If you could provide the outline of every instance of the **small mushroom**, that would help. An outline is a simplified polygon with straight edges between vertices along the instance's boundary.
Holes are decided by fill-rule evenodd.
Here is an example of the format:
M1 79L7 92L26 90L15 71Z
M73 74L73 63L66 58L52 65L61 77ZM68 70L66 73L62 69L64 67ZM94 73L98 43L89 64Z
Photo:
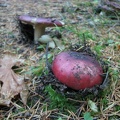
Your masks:
M21 15L23 16L19 16L19 20L24 24L29 24L33 26L34 30L34 43L37 43L38 39L45 33L45 28L48 27L53 27L58 26L56 27L61 27L65 24L63 22L59 21L54 19L54 20L50 18L41 18L33 17L26 15Z
M48 35L42 35L38 40L39 42L44 43L48 43L48 47L51 48L55 48L57 45L58 49L60 49L61 51L64 50L65 47L64 46L61 42L61 41L56 38L53 38Z
M42 43L48 43L48 47L51 48L55 48L55 44L52 38L48 35L43 35L37 40L40 41Z

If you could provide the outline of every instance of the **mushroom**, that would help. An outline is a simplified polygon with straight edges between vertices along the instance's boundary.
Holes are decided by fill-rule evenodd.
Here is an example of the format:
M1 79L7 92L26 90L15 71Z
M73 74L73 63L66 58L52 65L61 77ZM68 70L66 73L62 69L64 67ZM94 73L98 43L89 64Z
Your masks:
M42 43L48 43L48 47L51 48L55 48L57 45L58 49L63 50L65 48L64 45L62 45L61 41L56 38L53 38L48 35L43 35L37 40L40 41Z
M67 52L62 52L56 56L52 64L52 69L53 73L58 80L62 83L71 88L77 90L82 90L87 88L91 88L95 86L96 85L100 85L103 81L103 77L101 75L103 74L103 70L101 66L98 61L94 58L88 55L86 55L83 53L76 52L70 51L65 51Z
M41 18L33 17L26 15L21 15L23 16L19 16L19 20L24 24L29 24L33 26L34 30L34 43L37 43L38 39L45 33L45 28L48 27L53 27L58 26L56 27L61 27L65 24L62 22L54 19L48 18Z
M42 43L48 43L48 47L51 48L55 48L55 44L52 38L48 35L43 35L37 40L40 41Z

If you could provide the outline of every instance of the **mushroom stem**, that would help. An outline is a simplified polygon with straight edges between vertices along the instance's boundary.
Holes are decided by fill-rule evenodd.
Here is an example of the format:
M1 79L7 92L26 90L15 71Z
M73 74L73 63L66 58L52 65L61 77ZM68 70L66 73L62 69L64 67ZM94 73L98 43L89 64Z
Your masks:
M36 43L41 36L45 33L45 27L37 24L34 26L34 42Z

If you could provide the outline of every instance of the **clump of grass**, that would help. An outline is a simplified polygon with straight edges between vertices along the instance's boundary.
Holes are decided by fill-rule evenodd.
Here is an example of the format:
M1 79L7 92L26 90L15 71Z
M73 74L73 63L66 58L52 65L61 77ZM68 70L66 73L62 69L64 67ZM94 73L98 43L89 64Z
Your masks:
M103 46L99 45L95 45L93 49L94 49L94 51L98 54L96 55L101 56L103 51Z
M46 92L48 97L50 100L49 108L51 109L60 108L58 109L63 110L67 109L73 111L75 110L74 104L71 103L65 96L61 94L56 92L52 87L53 86L49 85L45 88L45 92Z
M94 40L96 39L94 35L90 32L92 31L86 30L84 30L84 28L81 30L80 31L77 27L73 26L67 26L65 29L74 34L78 37L78 39L83 41L85 36L86 41L87 40L91 40L89 39ZM84 37L83 35L84 33Z
M31 73L36 76L40 76L45 68L45 62L44 64L42 63L41 63L37 66L32 66L31 69Z

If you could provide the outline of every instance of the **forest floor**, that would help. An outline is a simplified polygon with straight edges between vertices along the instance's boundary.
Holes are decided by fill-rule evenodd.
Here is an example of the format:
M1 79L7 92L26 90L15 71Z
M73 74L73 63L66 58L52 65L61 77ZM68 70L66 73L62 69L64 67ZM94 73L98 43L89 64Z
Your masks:
M13 99L9 107L1 105L0 110L0 119L7 120L84 120L120 120L120 17L116 15L116 19L111 19L111 16L104 13L104 11L96 12L96 9L99 4L97 0L70 0L66 1L58 0L2 0L0 3L0 59L8 52L16 54L20 58L25 59L25 66L22 68L25 73L29 74L29 82L28 89L29 93L27 97L27 103L26 105L21 102L21 98L18 96ZM57 36L56 31L63 36L60 39L65 47L65 50L68 50L70 46L78 45L83 43L84 39L83 35L84 33L86 43L90 46L92 50L96 54L103 60L107 63L108 68L107 73L109 82L106 87L99 92L97 96L92 94L79 96L79 92L74 91L70 90L71 94L67 96L62 92L55 88L59 83L51 80L55 79L53 75L51 75L45 66L45 59L44 55L46 51L45 45L40 44L37 50L36 46L32 43L30 46L29 41L25 42L21 40L20 27L18 23L18 16L27 14L32 16L41 17L45 17L59 20L64 22L65 24L63 28L54 27L54 28L46 28L46 34L53 34L53 36ZM53 49L50 49L48 54L50 58L49 60L51 63L55 56L62 51L57 48ZM54 84L51 82L56 82Z

